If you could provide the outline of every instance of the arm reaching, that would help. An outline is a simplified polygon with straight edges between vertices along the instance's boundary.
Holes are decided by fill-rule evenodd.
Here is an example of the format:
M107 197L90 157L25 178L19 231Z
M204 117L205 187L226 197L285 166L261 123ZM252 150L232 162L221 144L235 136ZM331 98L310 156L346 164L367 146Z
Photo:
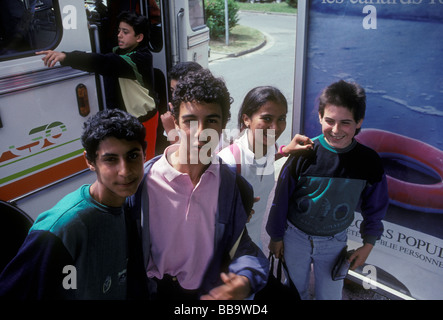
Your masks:
M286 156L294 153L301 150L305 150L312 149L313 147L313 141L309 138L303 135L297 134L296 134L288 145L285 145L281 146L278 153L276 153L276 160L277 160L283 156Z
M67 55L63 52L54 51L50 50L45 50L47 51L40 51L35 53L38 55L45 55L42 59L44 63L45 66L50 67L54 67L57 62L58 62L62 63L65 59Z

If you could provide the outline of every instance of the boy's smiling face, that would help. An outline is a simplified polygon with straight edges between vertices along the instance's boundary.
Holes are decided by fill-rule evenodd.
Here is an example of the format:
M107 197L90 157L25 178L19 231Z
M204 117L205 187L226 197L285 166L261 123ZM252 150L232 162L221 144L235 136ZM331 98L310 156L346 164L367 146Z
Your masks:
M179 117L175 121L176 129L180 130L186 136L181 139L181 152L185 151L188 161L192 155L197 155L201 161L200 153L202 148L206 151L213 151L219 142L220 135L224 126L221 108L218 104L214 103L198 102L195 101L191 102L182 102L180 106ZM210 156L210 154L202 155L201 156L206 157Z
M122 205L127 197L133 195L136 191L143 177L144 172L143 167L144 159L144 155L142 147L137 141L129 141L112 137L108 137L101 141L97 150L97 156L94 163L87 161L89 168L97 173L97 180L91 187L90 192L94 199L103 204L113 207L118 207Z
M344 107L332 105L329 104L325 106L323 117L319 113L319 119L325 139L331 147L342 149L350 145L357 129L361 127L363 119L357 122L354 119L352 112L348 109Z

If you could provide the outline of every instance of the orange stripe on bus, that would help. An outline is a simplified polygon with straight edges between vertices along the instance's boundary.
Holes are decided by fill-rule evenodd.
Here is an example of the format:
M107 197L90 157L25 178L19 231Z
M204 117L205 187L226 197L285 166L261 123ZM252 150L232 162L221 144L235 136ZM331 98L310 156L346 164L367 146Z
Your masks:
M8 201L37 189L76 173L87 168L87 166L83 155L82 155L62 163L45 170L11 183L0 188L0 200Z

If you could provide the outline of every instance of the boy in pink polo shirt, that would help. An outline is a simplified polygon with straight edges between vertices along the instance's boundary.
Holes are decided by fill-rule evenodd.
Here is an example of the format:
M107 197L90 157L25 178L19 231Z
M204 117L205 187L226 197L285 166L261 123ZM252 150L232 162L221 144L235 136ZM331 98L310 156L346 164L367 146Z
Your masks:
M130 201L131 215L139 224L141 231L138 235L143 252L143 275L149 297L155 299L245 299L265 286L268 270L268 261L261 251L253 243L246 232L245 227L253 202L252 188L245 180L230 170L213 152L218 144L218 140L230 117L231 98L223 81L213 76L207 69L190 73L178 82L172 101L175 125L180 133L180 142L167 148L164 154L148 162L145 167L146 176L135 196Z

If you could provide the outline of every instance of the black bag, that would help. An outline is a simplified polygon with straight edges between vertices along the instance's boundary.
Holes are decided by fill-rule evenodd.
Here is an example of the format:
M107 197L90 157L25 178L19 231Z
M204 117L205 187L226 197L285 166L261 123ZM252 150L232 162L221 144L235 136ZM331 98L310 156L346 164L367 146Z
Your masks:
M278 259L277 268L277 276L274 275L274 256L270 252L268 259L270 263L270 270L268 280L266 285L263 289L256 293L254 300L300 300L300 297L298 291L293 283L289 277L287 267L285 263L282 259ZM282 272L283 268L286 272L286 284L282 282Z

